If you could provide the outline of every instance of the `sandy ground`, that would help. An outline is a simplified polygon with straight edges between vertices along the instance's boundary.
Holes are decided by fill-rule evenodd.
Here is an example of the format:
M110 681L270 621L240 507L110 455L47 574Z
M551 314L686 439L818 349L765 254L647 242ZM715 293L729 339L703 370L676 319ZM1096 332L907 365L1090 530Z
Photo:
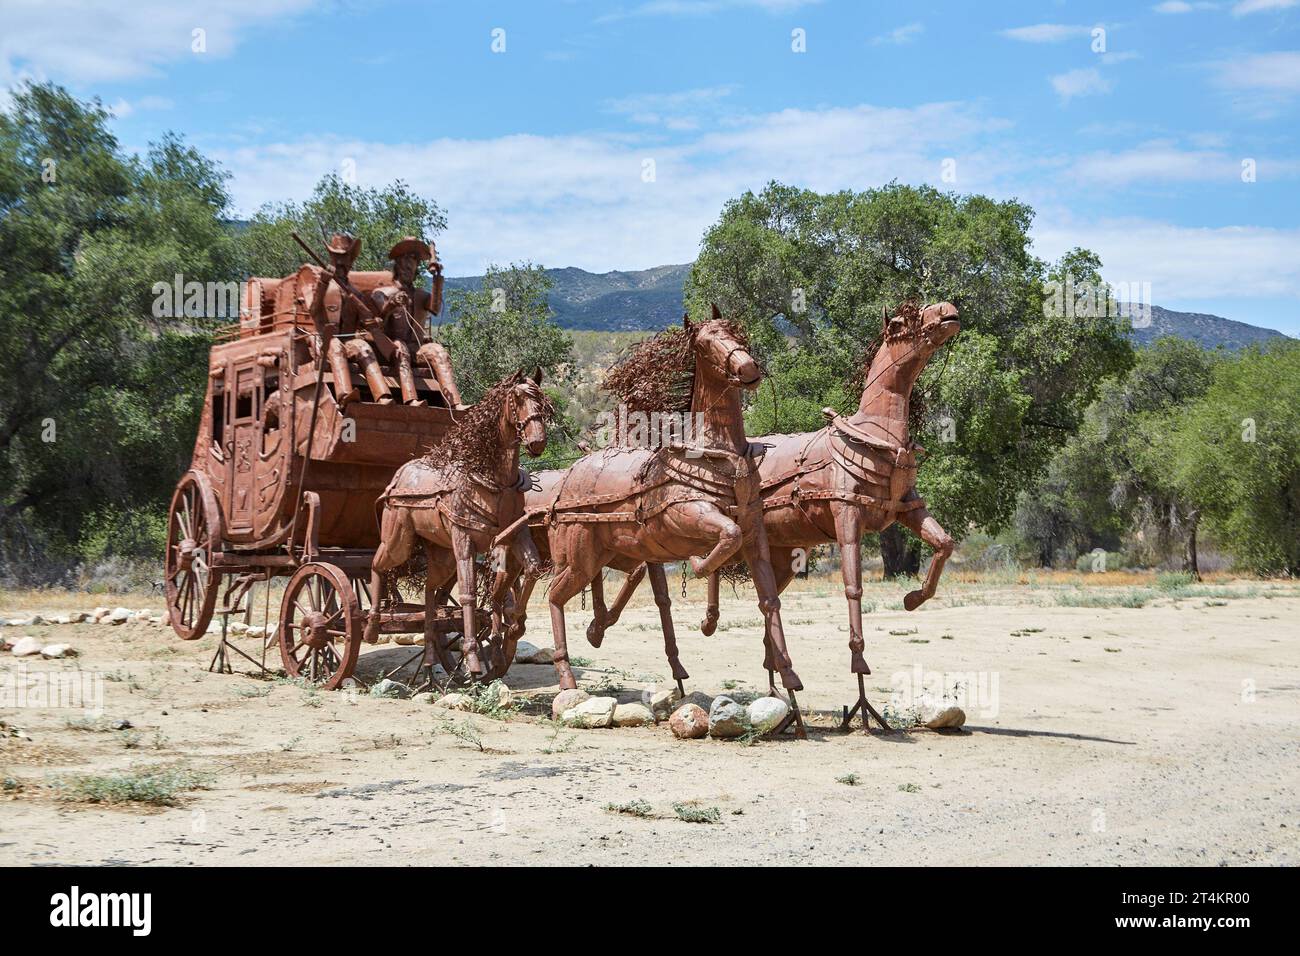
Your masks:
M76 645L79 659L28 663L3 654L0 674L80 670L106 676L103 720L81 722L81 712L44 708L0 709L0 778L0 864L739 864L1300 864L1300 590L1284 584L1223 585L1211 597L1159 598L1142 608L1059 606L1060 587L948 585L937 600L911 615L897 607L903 588L876 583L866 596L878 606L865 617L873 699L885 703L896 675L971 674L976 693L964 733L911 732L885 736L838 732L832 714L853 698L839 585L812 580L788 591L783 609L806 706L816 711L808 741L677 741L665 727L579 731L558 728L542 717L556 688L551 666L515 665L507 682L532 704L508 720L461 716L409 701L313 692L287 682L207 673L213 639L187 643L146 624L6 628ZM750 594L724 599L722 630L709 639L693 631L702 605L695 589L675 610L690 691L763 690L759 618ZM596 651L580 638L588 616L574 604L569 618L583 686L633 700L664 675L656 608L639 602ZM210 775L207 788L185 793L176 807L75 803L55 784L74 775L130 772L152 767L182 767ZM0 596L4 611L89 609L105 599ZM362 652L361 677L406 657L408 648L385 646ZM673 804L718 808L719 824L678 820ZM606 808L634 800L649 803L651 817L632 817ZM538 607L531 620L533 642L550 644L546 617ZM132 730L77 729L124 719ZM468 725L481 737L480 746L450 731ZM1122 596L1125 588L1092 588L1089 594Z

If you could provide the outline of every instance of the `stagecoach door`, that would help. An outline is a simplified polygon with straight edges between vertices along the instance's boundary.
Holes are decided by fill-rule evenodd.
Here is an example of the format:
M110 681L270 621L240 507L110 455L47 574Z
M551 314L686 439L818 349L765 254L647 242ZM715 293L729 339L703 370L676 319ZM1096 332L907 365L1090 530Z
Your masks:
M260 450L259 432L262 370L256 363L255 358L251 357L234 364L231 387L227 389L228 419L231 438L227 487L229 496L228 518L231 532L246 532L252 529L254 501L254 466Z

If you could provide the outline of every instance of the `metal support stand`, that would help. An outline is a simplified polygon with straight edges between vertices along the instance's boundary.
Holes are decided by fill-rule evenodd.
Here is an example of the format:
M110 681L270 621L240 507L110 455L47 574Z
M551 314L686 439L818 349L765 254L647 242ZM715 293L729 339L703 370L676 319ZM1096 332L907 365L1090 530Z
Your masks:
M270 577L259 573L246 573L235 578L225 591L222 608L216 612L222 619L220 638L208 668L209 673L233 674L230 653L237 654L258 669L257 677L265 677L269 672L265 662L267 643L268 638L264 638L261 662L229 641L229 622L232 615L243 614L246 624L251 623L252 605L248 597L254 584L259 580L265 580L269 591ZM265 627L270 630L269 616Z
M851 710L846 704L843 709L843 716L840 729L846 731L851 730L853 717L861 712L863 732L870 733L870 719L874 718L883 733L892 733L893 729L867 699L865 692L864 675L858 673L857 678L859 694L858 699Z

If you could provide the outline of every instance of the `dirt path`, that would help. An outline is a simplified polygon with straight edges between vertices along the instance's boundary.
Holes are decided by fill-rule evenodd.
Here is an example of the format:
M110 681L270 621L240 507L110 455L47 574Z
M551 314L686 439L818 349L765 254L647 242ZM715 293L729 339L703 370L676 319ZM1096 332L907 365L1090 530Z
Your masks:
M677 742L666 728L565 731L527 714L504 721L458 715L406 701L309 692L293 685L206 673L212 639L187 644L148 624L48 626L22 631L77 646L78 660L27 663L3 654L0 675L80 669L106 675L104 717L78 725L79 712L41 708L0 709L0 719L23 735L0 736L0 774L18 788L0 794L0 863L357 863L853 863L1300 864L1300 597L1260 593L1227 601L1162 599L1143 608L1039 606L1032 592L955 593L954 606L874 611L866 619L874 698L883 704L894 675L964 674L980 692L961 735L921 731L884 738L833 731L829 712L852 700L842 600L835 585L790 592L784 607L805 705L824 712L807 742ZM693 631L699 603L676 611L690 691L762 690L760 631L752 598L724 600L724 630L706 640ZM598 652L582 645L581 683L632 701L664 674L654 606L634 606ZM50 784L71 774L106 774L162 766L210 773L210 789L194 791L171 809L69 802ZM556 684L550 666L515 665L507 682L543 713ZM407 648L379 647L362 653L362 675L399 661ZM718 825L677 820L674 803L718 808ZM605 805L648 802L650 818L613 813ZM549 644L544 614L531 619L534 643ZM450 731L468 724L481 736L481 748ZM573 609L570 632L581 636L588 616ZM124 719L131 730L84 729Z

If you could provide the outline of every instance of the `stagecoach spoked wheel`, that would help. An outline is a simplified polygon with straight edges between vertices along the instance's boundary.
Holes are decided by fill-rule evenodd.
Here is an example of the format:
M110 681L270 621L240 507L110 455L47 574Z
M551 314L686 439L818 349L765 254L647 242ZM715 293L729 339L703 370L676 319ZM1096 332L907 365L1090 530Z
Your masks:
M355 591L349 577L335 565L310 563L299 568L287 584L282 602L278 633L283 664L288 677L301 679L329 690L339 687L354 671L362 641L363 623Z
M167 549L165 556L165 588L171 626L183 640L194 640L204 635L212 618L220 582L220 573L211 568L213 553L222 547L222 528L219 508L205 476L192 471L183 476L175 491L169 508Z

